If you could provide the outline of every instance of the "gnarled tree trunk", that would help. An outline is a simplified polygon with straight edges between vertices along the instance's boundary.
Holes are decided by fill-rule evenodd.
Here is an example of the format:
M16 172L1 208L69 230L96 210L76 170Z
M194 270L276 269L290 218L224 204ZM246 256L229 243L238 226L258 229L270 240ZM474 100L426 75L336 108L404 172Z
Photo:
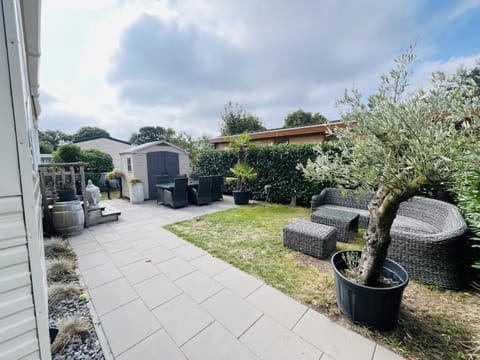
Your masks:
M384 261L386 259L389 245L391 241L390 230L400 204L404 199L400 196L388 192L381 186L376 192L368 207L370 218L368 226L364 237L366 241L358 269L358 282L365 285L373 285L381 273Z

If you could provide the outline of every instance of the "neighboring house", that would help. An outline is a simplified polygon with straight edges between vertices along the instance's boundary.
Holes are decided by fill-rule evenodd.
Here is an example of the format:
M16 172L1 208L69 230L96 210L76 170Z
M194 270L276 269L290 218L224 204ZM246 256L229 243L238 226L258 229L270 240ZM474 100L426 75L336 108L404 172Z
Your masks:
M322 124L303 126L291 128L282 128L250 133L249 134L251 143L265 145L271 144L288 143L292 144L299 143L312 143L326 141L332 138L328 133L328 129L333 130L338 127L343 128L347 126L344 122L331 122L327 124ZM223 149L227 148L231 139L236 137L239 135L234 135L232 136L228 136L209 139L209 142L213 145L215 149Z
M111 155L113 160L113 164L115 169L121 169L120 151L121 152L130 147L131 144L128 142L110 137L96 137L88 139L75 141L72 142L80 147L85 150L96 149Z
M156 199L156 180L155 176L165 174L172 176L179 174L185 174L191 171L189 156L188 152L176 146L164 141L155 141L132 147L120 153L121 159L121 169L125 176L127 181L135 177L142 180L144 189L144 197L147 199ZM129 197L129 188L126 184L123 188L122 196Z
M0 106L1 112L0 153L5 154L2 158L2 170L0 192L0 359L39 359L46 360L51 358L48 319L47 290L43 244L41 197L38 170L39 156L38 133L38 116L40 109L38 101L38 68L40 52L39 39L41 1L23 0L0 0Z

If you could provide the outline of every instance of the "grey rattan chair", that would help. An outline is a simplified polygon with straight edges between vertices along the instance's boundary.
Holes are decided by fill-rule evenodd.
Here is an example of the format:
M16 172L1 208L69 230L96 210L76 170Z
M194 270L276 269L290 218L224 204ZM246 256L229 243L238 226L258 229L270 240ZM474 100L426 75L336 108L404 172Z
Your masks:
M169 182L169 176L167 175L157 175L155 176L156 180L156 185L164 184ZM165 202L164 201L164 189L157 186L156 188L157 192L157 204Z
M212 201L222 200L223 198L223 183L224 181L223 176L219 175L213 175L212 177L211 175L212 183Z
M211 177L202 176L198 178L198 188L190 187L188 189L188 194L189 202L198 205L210 204L212 201L212 190L211 192L212 181Z

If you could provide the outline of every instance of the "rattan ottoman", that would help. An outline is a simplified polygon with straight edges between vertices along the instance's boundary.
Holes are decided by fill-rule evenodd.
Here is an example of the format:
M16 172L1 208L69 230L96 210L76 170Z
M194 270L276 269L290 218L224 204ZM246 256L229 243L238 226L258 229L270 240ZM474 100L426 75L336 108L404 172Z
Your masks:
M333 209L327 208L320 208L311 214L311 221L317 223L335 227L337 230L337 240L343 242L349 242L349 231L354 231L355 233L358 229L358 221L359 215L356 213Z
M333 227L321 224L300 220L298 220L286 226L283 230L283 245L292 249L314 257L322 259L327 258L336 246L336 234L337 230Z

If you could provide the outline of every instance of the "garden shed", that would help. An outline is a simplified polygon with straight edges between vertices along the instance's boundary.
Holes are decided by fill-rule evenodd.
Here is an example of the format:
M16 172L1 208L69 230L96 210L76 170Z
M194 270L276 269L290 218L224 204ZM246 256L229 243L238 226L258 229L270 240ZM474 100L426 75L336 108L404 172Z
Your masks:
M121 169L124 174L127 181L135 177L143 181L144 195L145 199L156 199L156 183L155 176L165 174L172 176L179 174L185 174L191 171L189 156L188 152L180 148L165 141L155 141L132 147L120 152L121 164ZM130 198L128 186L124 186L122 196Z

